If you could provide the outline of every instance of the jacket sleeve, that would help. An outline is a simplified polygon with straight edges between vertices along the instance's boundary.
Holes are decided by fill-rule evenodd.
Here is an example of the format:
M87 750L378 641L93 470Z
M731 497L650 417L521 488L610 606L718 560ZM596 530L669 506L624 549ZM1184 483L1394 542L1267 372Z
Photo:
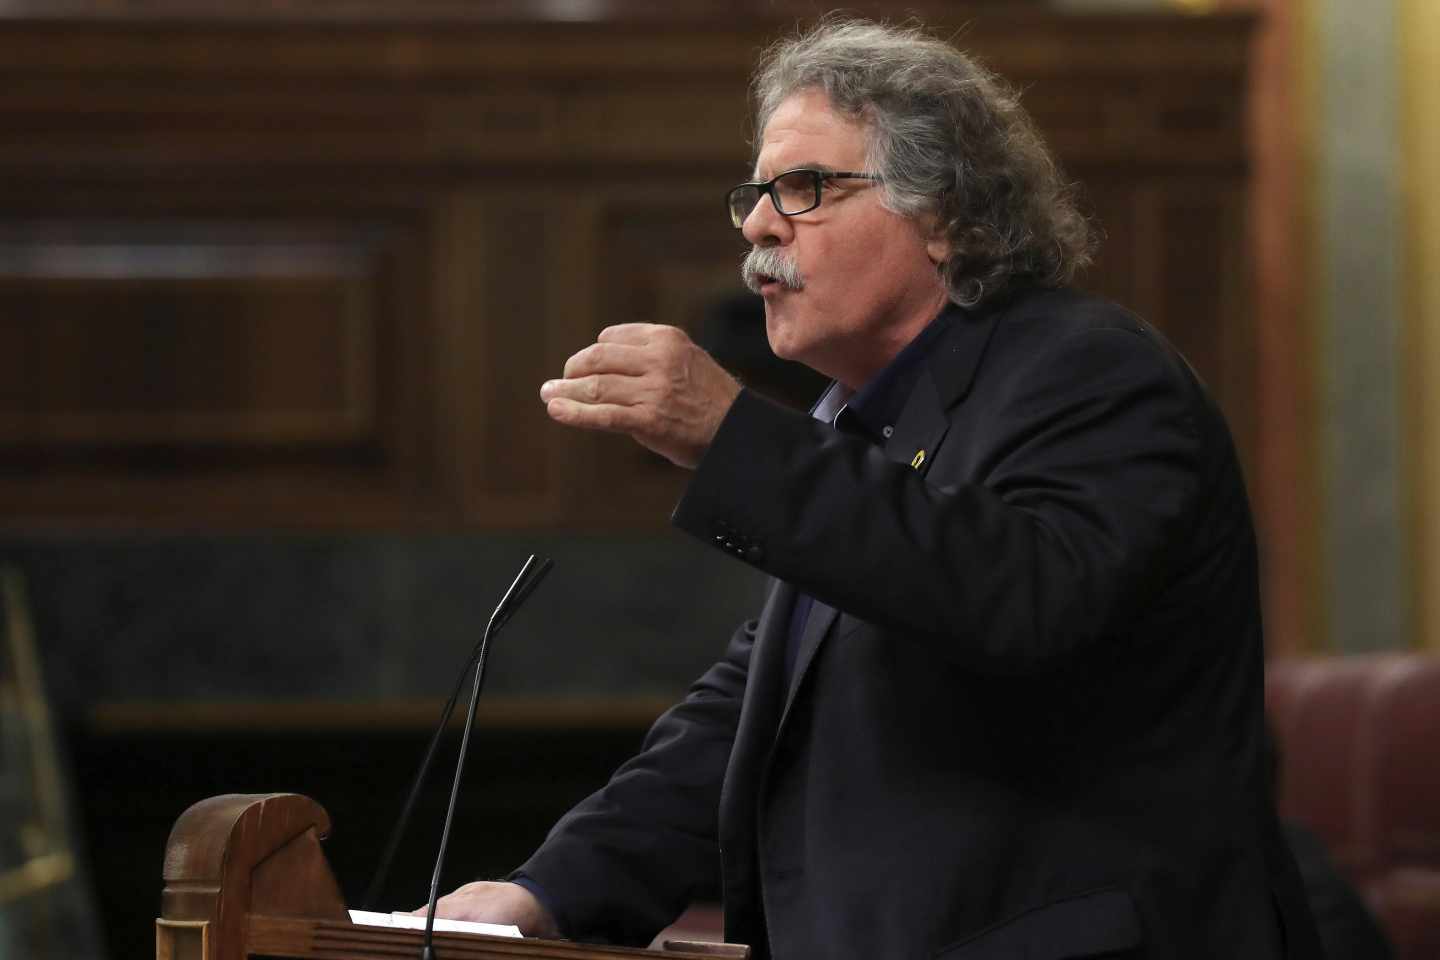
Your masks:
M563 934L577 940L644 946L688 905L696 887L716 888L719 879L718 816L720 790L732 747L745 687L756 624L752 621L737 629L723 657L692 686L684 700L661 716L650 729L639 754L620 767L606 786L580 803L557 823L542 846L511 878L523 877L541 888Z
M981 671L1017 674L1045 669L1121 626L1176 573L1197 516L1202 489L1201 391L1162 344L1134 330L1104 327L1060 336L986 386L984 417L955 418L925 476L866 441L742 391L672 517L677 526L705 540L741 539L750 562L842 611L933 647L944 658Z

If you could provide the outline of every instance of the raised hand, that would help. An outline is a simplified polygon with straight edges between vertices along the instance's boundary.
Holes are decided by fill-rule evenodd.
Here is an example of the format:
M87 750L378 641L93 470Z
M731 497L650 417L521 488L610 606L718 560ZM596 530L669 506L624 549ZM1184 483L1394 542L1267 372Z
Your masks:
M686 469L696 467L741 388L740 384L682 331L674 327L646 324L625 324L602 329L597 342L573 355L566 363L563 378L544 382L539 393L552 420L572 426L626 433L645 446Z

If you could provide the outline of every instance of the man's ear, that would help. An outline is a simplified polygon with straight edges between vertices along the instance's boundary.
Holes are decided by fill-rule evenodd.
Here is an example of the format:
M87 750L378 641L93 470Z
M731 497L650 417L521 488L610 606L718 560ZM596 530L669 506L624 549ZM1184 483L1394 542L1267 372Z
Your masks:
M951 245L948 238L937 232L931 236L926 245L927 254L934 264L938 266L944 263L949 259L951 251Z
M943 264L950 258L952 251L950 240L937 215L929 214L921 222L922 235L926 238L926 251L929 258L937 266Z

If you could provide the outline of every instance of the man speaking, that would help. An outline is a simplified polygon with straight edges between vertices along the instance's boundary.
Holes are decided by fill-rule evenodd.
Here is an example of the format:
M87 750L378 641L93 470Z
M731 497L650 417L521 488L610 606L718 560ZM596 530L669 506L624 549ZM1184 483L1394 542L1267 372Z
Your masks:
M1262 774L1262 648L1254 536L1241 474L1225 423L1191 368L1155 330L1128 312L1065 286L1089 257L1091 235L1046 149L1010 91L965 56L916 30L833 19L766 52L755 79L757 147L753 179L731 190L728 214L750 244L743 279L763 297L770 347L834 379L810 416L776 406L742 387L676 328L642 325L609 327L540 389L550 417L565 425L622 432L694 472L673 523L774 577L763 611L735 633L722 659L652 728L640 753L565 817L508 883L470 883L439 901L441 916L519 923L526 933L643 945L688 904L692 891L722 876L727 940L751 944L758 958L1313 958L1319 953L1294 867L1282 844Z

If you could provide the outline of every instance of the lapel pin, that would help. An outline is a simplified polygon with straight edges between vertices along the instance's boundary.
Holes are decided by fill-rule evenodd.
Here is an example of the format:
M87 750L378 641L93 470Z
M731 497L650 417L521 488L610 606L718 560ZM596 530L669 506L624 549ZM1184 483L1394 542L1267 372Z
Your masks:
M919 449L916 453L910 464L913 469L920 469L926 458L926 451L923 449Z

